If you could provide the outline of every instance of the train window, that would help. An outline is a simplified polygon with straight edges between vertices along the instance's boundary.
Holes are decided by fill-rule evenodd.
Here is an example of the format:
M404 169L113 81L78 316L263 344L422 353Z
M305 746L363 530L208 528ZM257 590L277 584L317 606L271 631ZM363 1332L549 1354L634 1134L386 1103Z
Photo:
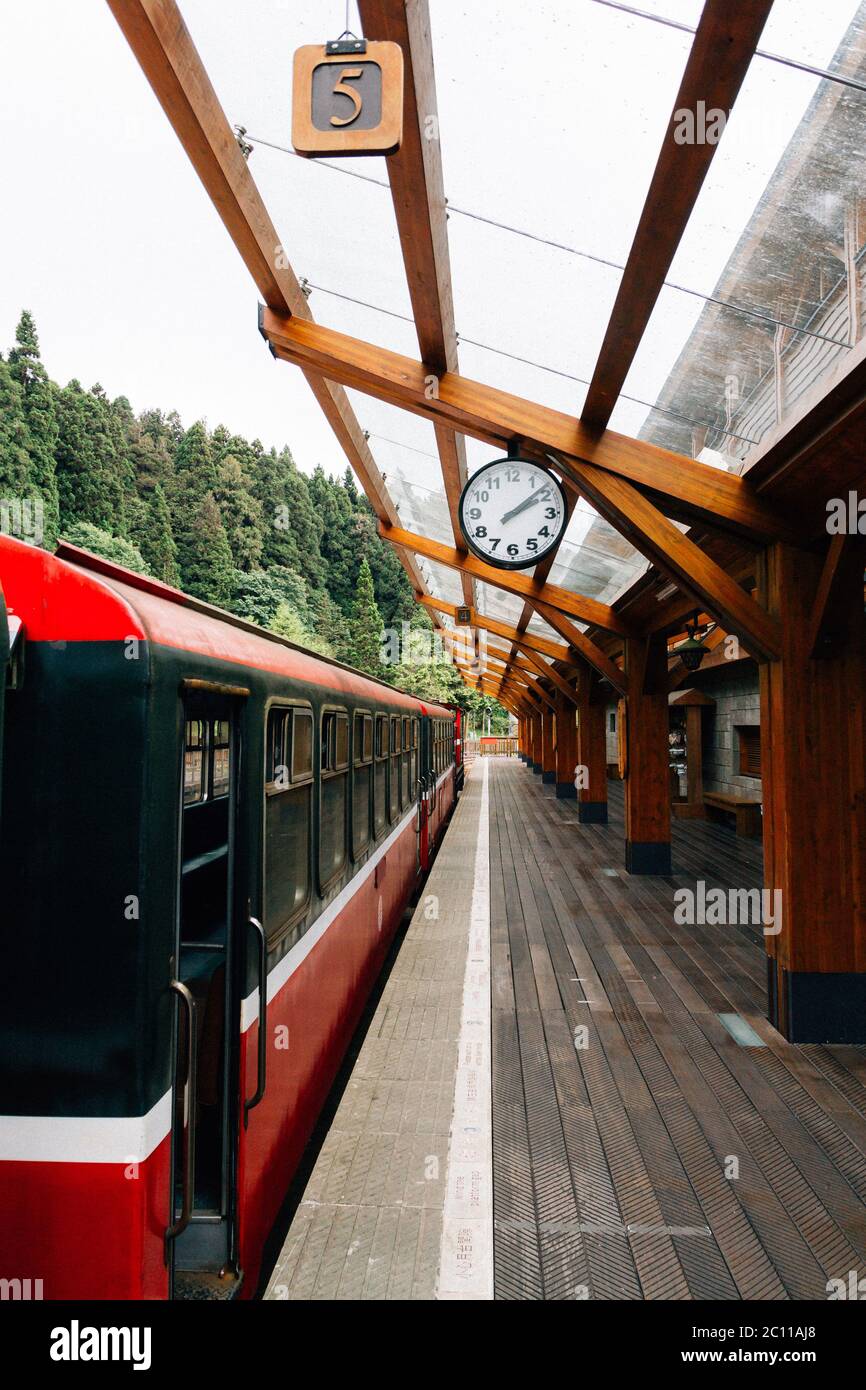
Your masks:
M214 720L211 729L212 738L211 743L212 750L211 765L211 794L215 799L228 795L229 789L230 759L230 726L228 720Z
M310 709L278 705L269 709L266 744L265 861L264 923L269 944L273 944L306 908L310 896L310 859L312 800L312 715Z
M321 731L321 771L319 843L319 875L320 887L323 892L345 865L347 852L348 714L340 709L323 711Z
M353 763L357 766L370 762L372 758L372 743L373 725L372 716L358 712L354 714L353 729Z
M292 781L298 781L311 778L313 773L313 723L312 712L306 709L296 708L294 712L292 746Z
M417 717L412 719L412 740L411 745L413 749L417 749L418 745L419 731L419 722Z
M396 716L391 716L391 750L390 773L390 801L389 806L391 822L395 820L399 812L400 802L400 751L401 719Z
M386 806L387 784L388 722L386 715L377 715L375 723L375 743L376 761L374 769L374 834L377 838L385 826L387 815Z
M345 712L335 711L326 711L322 717L322 744L321 767L323 773L343 770L348 767L348 716Z
M354 768L352 778L352 856L356 861L369 844L371 836L371 797L373 773L372 756L373 721L371 715L358 712L354 714L353 756Z
M403 735L402 744L404 751L409 749L410 745L410 721L408 717L403 718Z
M269 710L266 743L266 765L265 780L268 785L278 784L287 785L289 781L288 752L291 722L291 709L276 707Z
M376 758L382 758L388 755L388 725L387 716L383 715L377 715L376 720Z
M183 794L184 806L204 800L206 795L206 761L205 757L206 747L205 721L198 719L186 720L185 731L184 760L184 789Z

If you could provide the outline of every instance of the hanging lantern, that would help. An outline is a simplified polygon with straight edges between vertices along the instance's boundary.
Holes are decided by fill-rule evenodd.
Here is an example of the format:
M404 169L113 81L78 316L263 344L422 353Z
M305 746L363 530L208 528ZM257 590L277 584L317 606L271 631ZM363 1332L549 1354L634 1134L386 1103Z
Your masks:
M706 653L706 648L702 639L697 636L697 613L691 624L686 623L687 639L675 649L675 653L682 661L688 671L693 672L699 669Z

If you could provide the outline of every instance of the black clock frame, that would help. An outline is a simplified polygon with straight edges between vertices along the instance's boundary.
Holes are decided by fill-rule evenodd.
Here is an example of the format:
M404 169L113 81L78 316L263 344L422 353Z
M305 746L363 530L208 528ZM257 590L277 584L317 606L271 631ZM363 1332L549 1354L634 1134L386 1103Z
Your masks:
M561 543L567 527L568 517L568 507L565 491L561 482L547 467L536 460L519 455L509 456L492 460L469 477L463 487L458 504L458 516L461 532L468 548L476 557L493 567L509 570L520 570L533 568ZM561 497L564 521L563 531L532 559L514 561L492 556L478 547L467 533L467 528L464 523L463 512L464 501L469 490L474 486L480 474L499 465L510 463L525 464L545 474L553 485L557 488Z

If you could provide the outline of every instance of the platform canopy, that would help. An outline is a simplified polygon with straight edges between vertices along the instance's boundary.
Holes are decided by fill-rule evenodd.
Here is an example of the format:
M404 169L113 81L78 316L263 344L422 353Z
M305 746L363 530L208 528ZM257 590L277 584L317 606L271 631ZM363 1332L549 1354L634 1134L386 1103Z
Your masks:
M108 1L256 282L265 309L260 326L275 355L304 370L417 594L441 627L452 628L458 604L507 651L485 683L513 707L530 692L585 661L616 690L623 638L665 625L675 635L691 611L739 636L758 660L779 657L779 627L753 593L755 557L766 542L809 545L823 524L822 461L838 455L865 381L856 270L866 236L863 170L866 99L865 10L848 0L740 0L644 0L640 7L604 0L550 0L545 5L454 4L452 0L362 0L348 8L352 30L403 46L406 77L403 144L390 159L308 160L293 154L289 133L291 55L299 46L335 38L346 25L345 6L264 0L241 11L202 0L182 0L183 28L174 0ZM455 514L463 482L510 444L554 463L567 489L571 516L562 544L535 573L507 574L468 557ZM854 485L864 462L850 450L838 486Z

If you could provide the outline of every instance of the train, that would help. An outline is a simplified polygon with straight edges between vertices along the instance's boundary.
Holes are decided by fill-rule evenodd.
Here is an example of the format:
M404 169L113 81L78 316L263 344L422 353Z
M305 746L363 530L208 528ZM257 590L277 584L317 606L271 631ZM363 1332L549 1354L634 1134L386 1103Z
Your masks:
M156 1300L255 1296L268 1237L406 909L418 893L457 799L458 724L454 709L422 701L149 578L61 542L55 553L0 535L0 877L4 907L0 949L0 1276L9 1288L38 1285L43 1298Z

